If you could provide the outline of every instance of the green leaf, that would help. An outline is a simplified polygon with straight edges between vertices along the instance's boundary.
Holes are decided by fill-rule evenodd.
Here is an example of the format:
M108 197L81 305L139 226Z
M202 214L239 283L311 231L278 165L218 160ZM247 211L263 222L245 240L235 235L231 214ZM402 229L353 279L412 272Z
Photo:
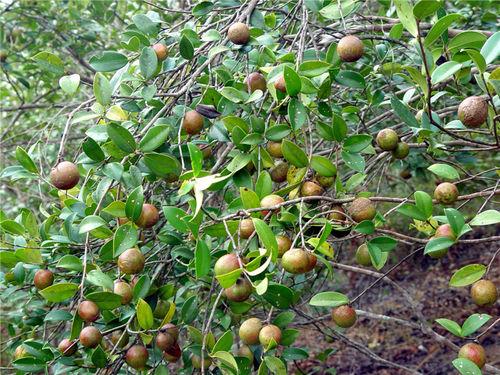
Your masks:
M264 356L264 360L268 368L271 372L272 373L278 375L286 375L287 373L285 365L282 360L273 356Z
M444 318L439 318L441 319L436 319L435 321L448 331L456 336L461 337L462 337L462 335L461 328L459 324L451 320Z
M415 18L421 20L435 13L439 8L443 6L441 2L436 0L419 0L413 7L413 14Z
M149 17L143 14L137 14L132 17L132 19L137 28L141 31L147 34L152 35L156 35L158 32L160 28L160 23L152 21Z
M337 172L337 168L336 167L332 162L331 160L323 156L317 155L313 155L311 159L311 168L315 170L320 176L331 177L335 176Z
M133 190L128 197L126 203L125 208L125 212L127 216L130 220L134 222L138 220L141 214L144 200L143 190L142 186L139 186Z
M64 310L53 310L49 312L48 312L44 319L44 322L55 322L66 321L70 321L73 317L70 313Z
M415 37L417 37L418 33L417 23L413 14L412 4L407 0L394 0L394 4L396 7L398 17L405 28L409 33Z
M453 365L461 375L481 375L482 373L479 367L473 362L465 358L457 358L452 361Z
M70 298L75 294L79 287L79 285L74 283L59 283L50 286L38 292L48 301L56 303L64 301Z
M144 155L144 161L147 167L156 175L160 177L167 177L171 174L180 175L181 168L178 160L174 157L170 155L161 153L148 153Z
M107 226L107 224L104 219L98 216L94 215L91 215L86 217L81 221L79 229L79 234L84 234L103 226Z
M483 57L486 64L490 64L498 58L500 54L500 30L491 35L482 47L480 52Z
M117 308L121 306L121 302L122 296L118 295L111 292L92 292L94 293L87 294L86 297L89 300L94 302L98 305L101 310L111 310Z
M169 133L169 127L164 125L158 125L149 129L148 131L141 140L139 144L139 149L144 152L148 152L153 151L159 147L164 144L168 137Z
M371 144L373 137L369 135L365 134L361 134L357 135L354 135L349 137L344 140L343 145L343 149L346 151L353 153L358 153L362 151Z
M365 88L366 84L364 77L359 73L354 71L348 70L342 70L335 76L335 80L340 84L348 87L361 89Z
M109 137L113 142L115 144L123 151L130 154L135 151L136 147L136 143L134 138L130 132L127 129L120 125L115 123L109 123L107 126L107 132Z
M214 353L221 351L230 351L233 344L233 335L231 331L229 330L224 333L217 341L212 350L213 354Z
M227 366L237 371L238 367L238 366L236 361L233 356L233 355L228 352L223 351L219 351L219 352L214 353L210 356L213 358L216 358L226 366Z
M364 156L359 155L359 154L342 151L341 155L347 167L361 173L363 173L365 168L365 161L363 157Z
M154 323L154 319L153 314L151 308L147 302L140 298L137 303L136 310L136 316L140 327L145 330L151 329Z
M451 180L459 179L461 177L460 176L458 172L455 168L451 166L446 164L442 164L438 163L439 164L434 164L428 167L427 169L439 177Z
M113 51L104 51L100 56L94 55L89 61L90 66L95 70L99 72L108 72L115 71L121 68L127 64L128 60L126 56L120 53Z
M397 241L391 237L387 236L382 236L371 239L369 242L372 246L376 246L383 252L387 252L392 250L396 247L397 243Z
M301 87L301 81L299 75L296 73L294 69L285 64L283 72L285 83L287 94L290 96L295 96L300 93Z
M373 221L369 220L364 220L355 226L354 230L360 233L362 233L368 235L374 233L375 229L375 225L374 225Z
M482 212L474 217L469 223L469 225L475 226L479 226L490 225L500 223L500 212L496 210L492 209L491 210L487 210Z
M290 102L288 104L288 115L290 123L295 131L299 130L306 122L308 118L307 110L304 106L301 101L295 98L291 98Z
M491 316L487 314L477 314L477 313L468 317L462 326L462 334L464 337L472 334L475 332L485 324L491 319Z
M260 200L266 196L272 193L273 187L273 183L270 174L266 171L262 171L259 175L256 182L255 187L255 192L257 196L258 201L256 202L254 197L253 200L253 204L257 203L257 205L252 207L247 207L249 208L260 207ZM241 188L240 191L241 193Z
M83 150L88 157L95 161L100 162L104 160L105 159L105 155L102 149L96 141L89 137L83 142L82 146Z
M483 45L487 38L483 33L476 31L465 31L458 34L449 42L448 46L449 50L453 52L458 51L465 48L471 48L479 50Z
M27 264L41 264L44 262L43 261L40 249L20 248L15 251L15 254L19 261L20 261Z
M94 365L98 368L102 368L106 367L107 362L107 358L106 354L103 349L99 345L98 347L94 349L91 355L91 360Z
M425 47L430 47L448 28L452 23L463 17L462 15L455 13L449 14L441 18L435 23L433 25L426 36L424 42Z
M93 91L97 102L104 106L106 106L111 103L112 89L110 82L102 73L98 72L95 75L93 85Z
M332 307L336 307L350 303L348 297L341 293L337 292L322 292L313 296L309 302L310 305L315 306Z
M16 159L24 168L30 172L37 174L38 170L35 164L29 155L24 149L19 146L17 146L15 154Z
M448 61L439 66L432 72L431 76L431 80L432 84L436 84L445 80L452 76L462 68L462 64L455 61Z
M271 305L280 309L287 309L293 302L294 292L289 288L283 285L274 283L269 283L266 293L263 296L265 300L271 304Z
M452 276L450 280L449 285L453 287L462 287L470 285L481 279L486 272L487 266L480 264L470 264L461 268L455 272Z
M306 77L312 78L320 75L324 73L328 72L331 66L329 63L322 61L318 61L310 60L302 63L299 67L299 74Z
M234 103L239 103L246 102L250 95L233 87L224 87L223 89L219 91L222 96L223 96Z
M179 43L179 51L182 57L186 59L186 60L190 60L193 58L194 54L194 48L192 43L189 38L184 35L183 35Z
M58 76L62 75L64 72L64 64L62 60L56 55L52 53L45 51L41 51L31 58L36 61L37 65L42 69L50 73L54 74Z
M435 253L448 248L454 244L454 241L446 237L440 237L438 238L433 238L427 242L424 252L424 254L430 254Z
M125 208L125 203L121 201L113 201L115 202L111 202L108 206L103 209L102 210L102 211L115 217L126 217Z
M286 139L282 140L282 150L284 158L290 163L295 166L299 168L306 167L309 163L308 157L304 151L298 146L294 143Z
M455 236L457 236L462 232L462 228L463 228L465 224L465 220L462 214L457 210L453 208L446 208L444 211L446 216Z
M154 50L152 47L145 47L142 51L139 60L139 65L141 73L145 79L149 79L155 76L158 67L158 59Z
M256 218L252 218L252 220L260 241L267 250L271 252L273 261L276 261L278 254L278 246L275 235L269 227L263 220Z
M74 94L77 90L79 86L80 82L80 75L78 74L74 74L70 75L64 76L59 79L59 84L62 90L66 93L70 95Z
M483 56L476 50L471 49L467 49L465 50L474 63L481 73L483 73L486 71L487 65Z
M0 225L3 230L13 234L22 235L24 234L25 230L24 226L17 222L13 220L5 220L0 223Z
M128 249L132 248L137 244L138 240L138 232L136 228L129 224L121 225L116 231L113 238L113 256L116 257Z
M216 278L223 289L224 288L228 288L235 284L242 272L242 269L237 269L235 270L230 272L222 275L217 275Z
M199 174L202 168L203 159L203 155L201 151L197 146L192 143L188 143L188 149L189 153L194 177L198 177Z
M335 1L324 7L318 12L327 19L340 19L346 17L360 7L363 4L357 0L344 0L340 1ZM313 2L306 2L306 4L313 4Z
M56 266L58 268L62 268L79 272L81 272L83 269L82 261L77 257L73 255L69 254L68 254L59 259L59 260Z
M421 191L417 191L414 193L414 197L416 202L416 206L421 213L426 217L426 219L432 216L433 208L432 198L428 193ZM419 220L421 219L416 219Z
M195 265L196 277L199 278L206 276L210 270L210 251L206 243L202 239L198 239L196 246L195 253Z
M275 125L268 128L265 132L265 136L268 140L278 142L276 141L280 141L284 138L290 134L291 130L289 126L285 124L278 124L280 125Z
M391 98L391 105L395 112L398 117L410 127L417 128L421 127L420 126L420 125L415 118L413 114L409 109L404 103L394 96L392 97Z
M106 289L111 290L113 289L113 281L111 277L99 270L90 270L92 271L88 272L86 280L90 283L96 286L102 287Z

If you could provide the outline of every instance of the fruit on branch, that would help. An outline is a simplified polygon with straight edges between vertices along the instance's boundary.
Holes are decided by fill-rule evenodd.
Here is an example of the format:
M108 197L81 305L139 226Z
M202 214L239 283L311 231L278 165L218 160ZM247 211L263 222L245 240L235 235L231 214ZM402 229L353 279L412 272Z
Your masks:
M277 142L269 141L267 144L266 148L268 152L272 157L277 158L281 158L283 157L282 148L282 144L281 142Z
M461 122L466 126L470 128L475 128L479 127L486 122L488 115L488 104L486 99L479 96L472 96L463 100L460 104L458 108L458 117Z
M257 344L259 341L259 333L262 328L262 323L260 319L256 318L249 318L242 323L239 329L239 336L241 340L244 344L251 345Z
M347 216L345 215L345 211L343 207L340 205L333 205L330 210L334 212L329 213L329 219L334 221L338 223L343 223L347 221Z
M314 196L319 196L323 194L324 193L324 189L318 184L312 181L307 181L302 184L300 192L301 196L305 197Z
M132 345L127 351L125 356L125 360L128 365L133 368L137 370L141 370L145 368L148 360L149 356L148 352L145 346L141 345Z
M160 43L157 43L152 46L152 47L156 54L158 61L162 62L163 61L167 58L168 54L168 49L164 44Z
M396 149L398 144L399 138L398 134L393 130L388 128L380 130L376 137L376 142L377 144L382 150L387 151L391 151Z
M3 50L0 50L0 61L1 63L5 62L8 56L8 55L7 51Z
M202 367L202 357L195 354L192 354L191 359L192 364L193 368L197 369L201 369ZM205 353L203 360L203 369L207 369L211 366L212 362L211 358Z
M207 159L211 157L212 155L212 148L210 145L206 144L197 144L198 149L202 152L203 158L203 159Z
M457 187L452 183L447 182L443 182L436 187L434 191L434 197L439 203L447 205L453 204L457 200L459 193Z
M254 357L253 353L248 345L241 345L236 352L236 356L241 357L248 358L250 362L250 364L252 364L254 360Z
M123 281L117 281L114 283L114 287L113 292L118 295L121 296L121 304L124 305L130 303L133 297L133 292L131 286L127 283Z
M145 258L141 251L137 248L130 248L121 254L118 258L118 266L121 272L125 274L136 274L141 272L144 268L145 262Z
M249 27L245 24L241 22L236 22L229 27L228 32L228 39L233 43L238 45L242 45L247 44L250 38L250 32Z
M266 83L266 81L265 76L258 72L251 72L247 77L245 81L249 91L253 93L254 91L259 90L265 92L267 88Z
M115 345L119 348L124 348L129 342L129 335L127 331L116 330L116 331L111 332L110 339L113 345Z
M497 300L498 296L497 290L495 285L492 281L483 279L474 283L471 288L470 293L472 299L476 305L481 306L490 306L494 305Z
M285 202L283 198L280 196L273 194L263 197L260 202L260 206L263 208L270 208L283 203ZM271 210L262 210L263 216L267 215L270 211ZM276 209L277 212L280 209Z
M77 349L77 345L76 342L65 338L58 345L58 349L61 354L68 357L74 355Z
M349 216L356 222L360 222L366 220L371 220L375 217L376 213L376 209L374 204L372 203L370 199L363 197L359 197L354 200L350 205L348 209Z
M270 175L273 182L280 183L286 181L287 177L288 170L289 168L288 163L284 162L280 162L282 163L279 163L271 170Z
M275 325L270 324L263 327L262 328L259 333L259 340L260 344L266 348L274 341L277 344L279 344L281 340L282 336L280 328Z
M275 237L278 245L278 257L282 257L284 253L288 251L291 248L292 242L290 238L284 235L279 235Z
M223 275L233 271L240 268L240 263L236 254L232 253L230 254L226 254L220 257L216 262L214 266L214 272L216 276Z
M195 135L201 132L204 122L203 116L198 113L198 112L194 110L190 110L185 113L182 124L182 127L187 134L191 135Z
M77 167L74 163L67 161L62 161L55 167L51 170L50 175L50 179L52 184L58 189L63 190L67 190L71 189L77 185L80 177L79 172Z
M228 288L226 288L224 292L227 299L231 301L238 302L246 301L251 294L252 292L252 285L245 277L241 277L237 279L235 284Z
M98 346L102 339L102 335L101 333L96 327L92 326L86 326L88 327L83 328L79 336L79 340L82 345L87 348L95 348Z
M42 290L53 284L54 280L54 274L49 270L44 269L40 269L35 273L34 278L34 284L37 290Z
M179 345L176 343L172 348L167 350L163 351L163 356L166 361L173 363L177 362L180 357L181 357L182 353Z
M294 274L302 274L311 271L315 267L317 260L316 256L306 250L299 248L294 248L285 252L282 256L282 267L288 272Z
M159 214L158 210L155 206L151 204L145 203L144 205L143 203L141 214L139 218L136 222L137 225L142 228L150 228L154 226L159 220Z
M29 354L24 346L22 344L18 346L17 346L15 350L13 355L13 359L16 360L22 358L28 357L29 355Z
M175 325L171 323L166 323L166 324L162 326L159 330L160 333L166 334L171 336L174 340L174 342L177 342L179 335L179 328Z
M424 115L424 111L425 110L422 109L418 110L415 116L415 119L420 122L422 119L423 113Z
M178 338L178 330L176 326L171 327L165 324L160 330L157 336L155 341L158 348L164 351L169 349L173 347L176 343Z
M405 142L398 142L396 147L392 152L393 157L400 160L405 159L408 155L410 150L409 145Z
M247 218L249 219L244 219L240 221L239 228L239 234L240 238L245 239L247 239L254 233L255 229L253 222L251 218Z
M359 265L366 266L371 266L372 264L371 258L369 252L368 247L366 243L365 243L361 245L360 245L356 251L355 256L356 261Z
M286 93L286 84L283 73L282 75L281 73L276 79L274 82L274 86L276 90L282 92L282 93Z
M406 168L406 169L401 170L399 174L400 177L404 179L409 179L413 176L412 175L410 170Z
M337 53L340 59L345 62L354 62L360 59L363 55L364 50L364 46L361 40L357 37L353 35L349 35L340 39L340 40L337 46Z
M335 177L329 177L325 176L317 175L316 174L315 179L322 187L326 189L332 186L335 181Z
M441 237L446 237L452 240L455 240L455 236L453 232L452 228L450 224L443 224L437 227L435 232L434 237L438 238Z
M87 323L96 321L98 319L100 311L98 305L92 301L87 300L82 302L81 302L78 307L78 314L83 321L87 322Z
M481 345L474 343L468 343L460 348L458 355L459 358L464 358L469 360L476 364L480 368L484 367L486 360L486 354L484 349Z
M342 328L348 328L354 325L357 319L356 311L351 307L347 305L344 305L337 307L332 310L332 318L336 325Z

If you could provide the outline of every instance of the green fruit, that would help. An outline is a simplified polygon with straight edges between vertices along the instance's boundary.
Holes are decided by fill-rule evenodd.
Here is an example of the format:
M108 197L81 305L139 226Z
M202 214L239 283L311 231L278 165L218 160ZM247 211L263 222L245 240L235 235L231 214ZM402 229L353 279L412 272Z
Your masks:
M458 355L459 358L465 358L471 361L476 364L480 369L485 365L486 361L486 354L484 348L480 345L473 343L468 343L460 348Z
M321 186L322 187L326 189L332 186L335 181L335 177L329 177L318 175L317 176L316 174L315 179Z
M202 368L202 364L201 357L197 355L193 354L191 358L191 363L192 361L193 368L197 369L201 369ZM203 367L204 369L208 369L211 366L212 362L211 358L206 354L205 353L203 360Z
M81 330L79 337L80 344L87 348L95 348L98 346L102 339L102 335L101 333L96 327L92 326L88 326L84 328Z
M141 214L139 218L136 222L137 225L142 228L150 228L154 226L159 220L159 213L157 209L154 205L146 203L147 204L143 204Z
M323 194L324 193L324 189L319 185L314 182L310 181L307 181L302 184L300 192L303 197L315 196L319 196Z
M354 62L360 59L363 55L364 50L364 46L361 40L357 37L353 35L349 35L340 39L340 40L337 46L337 53L340 59L345 62Z
M236 355L236 356L241 357L248 358L251 364L252 364L254 360L254 356L252 351L251 351L250 347L246 345L243 345L237 350Z
M223 275L233 271L240 268L240 263L236 254L232 253L230 254L226 254L219 258L216 262L214 268L214 272L216 276Z
M332 310L332 319L339 327L344 328L348 328L354 325L357 319L356 311L351 307L347 305L343 305L338 307L337 307Z
M376 138L376 142L381 149L385 151L390 151L395 150L398 144L399 139L398 134L393 130L388 128L382 130L378 133Z
M123 281L117 281L114 283L114 287L113 292L116 294L121 296L121 304L124 305L130 303L133 297L133 292L131 286L127 283Z
M289 168L288 163L284 162L282 162L277 165L272 169L270 175L273 182L280 183L286 181L287 177L287 173Z
M51 182L57 189L64 190L68 190L74 187L78 184L80 176L77 166L73 162L64 161L59 163L56 167L51 170L50 174L50 178Z
M247 85L249 91L253 93L254 91L259 90L265 92L267 88L266 81L265 77L260 73L258 72L253 72L248 75L245 81Z
M366 244L361 244L363 245L359 246L356 252L355 257L356 261L359 265L366 266L370 266L373 264L372 263L368 248Z
M438 185L435 189L434 193L434 197L439 203L447 205L453 204L457 199L459 195L458 189L457 189L456 185L447 182L443 182Z
M149 356L147 349L142 345L134 345L128 349L125 356L125 360L128 365L133 368L137 370L141 370L145 368L148 360Z
M117 330L112 332L110 338L111 342L119 348L124 348L129 342L130 337L127 331L126 331Z
M287 251L283 254L281 263L283 268L288 272L294 274L302 274L311 271L315 267L317 259L315 255L303 249L299 248L295 248Z
M400 177L404 179L408 179L412 177L411 171L408 169L403 169L399 174Z
M260 319L256 318L249 318L242 323L239 329L239 336L242 342L248 345L253 345L259 343L259 333L262 328L262 323Z
M65 338L59 343L58 348L59 352L64 356L68 357L74 355L77 349L77 345L76 342Z
M259 333L259 341L261 345L265 348L269 347L273 340L278 345L281 341L282 336L280 328L274 325L270 324L263 327L262 328Z
M35 287L39 290L42 290L53 284L54 278L54 274L50 271L45 269L41 269L36 272L34 276L34 283Z
M284 253L288 251L291 248L292 242L290 238L286 236L282 235L279 235L275 237L278 245L278 257L282 257Z
M363 197L359 197L354 200L350 205L348 211L351 218L356 222L360 222L366 220L371 220L375 217L376 213L376 209L374 204L372 203L370 199Z
M346 222L347 220L347 216L345 215L345 211L341 205L335 205L331 207L330 211L332 211L329 215L329 219L333 221L337 224Z
M87 300L80 303L78 307L78 314L83 321L88 322L93 322L98 319L100 311L99 308L96 303Z
M408 156L410 149L408 144L404 142L398 142L396 147L392 152L393 157L397 159L404 159Z
M277 142L269 141L267 144L266 148L268 152L272 157L277 158L281 158L283 157L282 148L282 144L281 142Z
M477 96L472 96L467 98L461 102L458 108L458 117L461 122L466 126L471 128L475 128L479 127L486 122L488 115L488 106L487 99Z
M204 122L203 116L198 113L198 112L194 110L189 110L191 111L186 112L183 119L182 127L187 134L191 135L195 135L201 132Z
M122 253L118 258L118 266L121 272L125 274L135 274L139 273L144 269L145 261L144 256L140 250L136 248L131 248Z
M231 25L228 30L228 39L233 43L239 45L243 45L247 43L250 39L250 34L249 27L245 24L241 22L238 22Z
M476 282L472 285L470 293L472 299L476 305L481 306L493 306L497 300L498 296L497 290L495 285L492 281L483 279Z
M252 284L244 277L240 277L235 284L230 287L225 289L224 293L225 293L227 299L234 302L240 302L244 301L248 299L252 292Z

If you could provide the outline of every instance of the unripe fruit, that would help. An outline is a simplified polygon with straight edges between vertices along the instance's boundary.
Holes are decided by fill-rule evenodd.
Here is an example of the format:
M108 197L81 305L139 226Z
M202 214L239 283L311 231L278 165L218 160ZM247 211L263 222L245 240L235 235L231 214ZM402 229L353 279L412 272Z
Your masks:
M197 369L201 369L202 367L202 361L200 356L193 354L191 358L191 363L192 361L193 368ZM205 353L203 360L203 367L204 369L208 369L211 366L212 362L211 358L206 354Z
M166 361L173 363L178 361L182 354L181 350L178 344L176 342L173 347L163 352L163 356Z
M78 314L83 321L88 322L93 322L98 319L99 315L99 308L96 303L86 300L88 301L85 301L81 302L78 308Z
M113 292L116 294L121 296L121 304L124 305L130 303L133 297L133 291L130 285L127 283L123 281L118 281L114 283L114 288Z
M334 211L329 214L329 219L332 220L337 223L344 223L347 219L344 208L340 205L335 205L331 207L331 210Z
M259 340L260 344L266 348L268 347L270 343L274 340L276 344L279 344L281 340L281 332L280 328L275 325L270 324L265 326L260 330L259 335Z
M472 285L470 293L472 299L476 305L481 306L490 306L494 305L498 297L497 289L495 285L492 281L483 279L476 282Z
M415 118L416 120L420 122L422 119L422 118L424 111L425 110L421 109L416 113Z
M405 142L398 142L396 147L392 152L393 157L400 160L405 159L408 155L410 150L409 145Z
M434 197L439 203L447 205L452 204L456 201L459 195L458 189L454 184L447 182L443 182L436 187L434 193Z
M144 269L145 261L144 256L140 250L136 248L131 248L122 253L118 258L118 266L121 272L125 274L135 274L139 273Z
M252 284L244 277L240 277L235 284L230 287L225 289L225 294L227 299L231 301L238 302L246 301L251 294L252 292Z
M223 275L233 271L240 268L240 264L237 255L233 253L229 254L226 254L219 258L216 262L214 268L214 272L216 276Z
M266 80L264 76L261 73L257 72L253 72L248 75L245 81L247 85L249 91L253 93L254 91L259 90L265 92L267 88L266 84Z
M385 151L391 151L396 149L399 140L399 136L398 135L394 130L388 128L380 131L379 132L376 137L376 142L381 149Z
M363 266L370 266L373 264L372 263L368 248L366 244L361 244L358 248L356 252L355 257L357 263Z
M74 187L78 184L80 176L77 166L73 162L64 161L59 163L56 167L51 170L50 174L50 178L51 182L57 189L64 190L68 190Z
M324 193L324 189L319 185L312 181L307 181L302 184L300 192L302 197L317 196L321 195Z
M355 324L357 318L355 310L351 307L347 305L343 305L338 307L337 307L332 310L332 318L335 323L340 327L345 328L349 328Z
M282 93L286 93L286 84L283 73L277 77L277 78L274 82L274 86L276 90L282 92Z
M403 169L399 174L400 177L404 179L408 179L412 177L411 171L408 169Z
M256 318L249 318L242 323L239 329L239 336L242 342L248 345L253 345L259 343L259 333L262 328L262 323L260 319Z
M282 203L284 203L284 199L280 196L273 194L271 194L261 199L260 204L262 208L270 208ZM263 215L267 215L270 211L268 210L264 210L262 211Z
M475 128L479 127L486 122L488 114L488 107L487 100L481 97L477 96L472 96L467 98L461 102L458 108L458 117L462 123L466 126L471 128Z
M25 347L21 344L22 345L17 346L15 350L13 355L13 359L15 360L29 356L29 355Z
M88 327L83 328L79 336L79 340L82 345L87 348L95 348L98 346L102 339L102 335L101 333L96 327L92 326L86 326Z
M115 345L119 348L124 348L129 342L130 337L127 331L116 330L111 333L110 338L111 341L113 345Z
M289 168L288 163L284 162L277 164L271 171L270 174L272 181L279 183L283 182L287 180L287 173Z
M59 343L58 348L59 352L64 356L71 356L76 352L77 348L77 344L73 341L66 338Z
M255 229L252 219L244 219L240 221L239 228L239 234L240 238L245 239L247 239L254 233Z
M128 349L126 353L125 360L128 365L136 370L140 370L144 369L148 360L149 356L147 349L141 345L134 345Z
M144 205L143 203L141 214L139 218L136 223L139 227L144 228L150 228L154 226L159 220L159 213L157 209L154 205L146 203Z
M357 37L353 35L349 35L340 39L340 40L337 46L337 53L340 59L345 62L354 62L360 59L363 55L364 50L364 46L361 40Z
M168 48L163 44L161 43L157 43L152 46L156 54L158 61L162 62L163 61L167 58L168 54Z
M315 261L310 257L309 252L303 249L299 248L294 248L289 250L283 254L281 263L284 269L288 272L294 274L302 274L307 272L314 268L315 264L311 267L311 263Z
M374 204L372 203L370 199L363 197L359 197L354 200L350 205L348 210L351 217L355 222L360 222L366 220L371 220L375 217L376 213L376 209Z
M7 51L3 50L0 50L0 63L2 63L6 61L8 55Z
M292 242L290 238L286 236L282 235L279 235L275 237L278 245L278 257L282 257L284 253L288 251L291 248Z
M39 290L42 290L53 284L54 279L54 275L51 271L44 269L40 269L35 273L34 278L34 283L35 287Z
M452 240L455 240L455 236L451 227L450 224L444 224L437 227L435 232L434 237L446 237Z
M335 177L329 177L317 175L316 174L315 178L318 183L325 189L331 187L335 181Z
M203 117L198 112L194 110L190 110L185 113L182 124L182 127L187 134L194 135L200 133L203 127L204 122Z
M231 25L228 30L228 39L233 43L239 45L243 45L247 43L250 39L250 34L249 27L245 24L241 22L238 22Z
M266 148L268 152L272 157L277 158L281 158L283 157L282 148L282 144L281 142L277 142L269 141L267 144Z
M485 365L486 361L486 354L484 349L481 345L473 343L468 343L460 348L458 355L459 358L465 358L471 361L476 364L480 369Z
M254 360L254 356L253 353L249 347L250 346L244 345L243 345L237 350L236 355L236 356L241 357L248 358L251 364Z

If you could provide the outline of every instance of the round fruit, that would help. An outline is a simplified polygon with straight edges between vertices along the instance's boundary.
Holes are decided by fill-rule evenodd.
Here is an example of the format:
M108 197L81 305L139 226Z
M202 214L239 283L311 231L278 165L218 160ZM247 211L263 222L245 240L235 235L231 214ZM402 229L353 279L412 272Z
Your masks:
M481 306L490 306L494 305L498 297L497 289L495 285L492 281L483 279L476 282L472 285L470 293L472 299L476 305Z
M270 175L273 182L279 183L283 182L287 180L287 173L289 168L288 163L284 162L280 163L272 169Z
M6 61L8 55L7 51L3 50L0 50L0 62L2 63Z
M266 80L264 76L260 73L258 72L254 72L249 74L245 81L247 85L249 91L253 93L253 92L257 90L266 91L267 86L266 85Z
M167 58L168 54L168 48L163 44L161 43L157 43L152 46L156 54L158 61L163 61Z
M461 122L466 126L471 128L475 128L479 127L486 122L488 114L488 107L487 100L481 97L477 96L472 96L467 98L461 102L458 108L458 117Z
M316 255L315 255L311 252L307 252L308 258L309 264L308 262L308 267L307 272L311 271L315 268L317 263L317 259Z
M302 274L310 271L311 263L311 259L309 256L309 252L303 249L299 248L294 248L289 250L283 254L281 263L284 269L288 272L294 274Z
M203 159L207 159L212 156L212 147L208 144L197 144L198 150L199 148L202 153L203 157Z
M159 333L156 337L155 343L156 342L157 347L162 350L167 350L173 347L176 342L174 337L171 335L167 333Z
M166 361L174 363L175 362L177 362L180 357L181 357L182 353L178 344L176 343L172 348L164 351L163 353L163 357L164 357Z
M451 227L450 224L444 224L437 227L435 232L434 237L446 237L452 240L455 240L455 236Z
M240 277L235 284L230 287L225 289L225 294L227 299L231 301L238 302L246 301L251 294L252 292L252 284L244 277Z
M435 189L434 193L434 197L439 203L447 205L452 204L456 201L459 195L458 189L454 184L447 182L443 182L438 185Z
M283 73L282 74L278 76L274 82L274 86L276 90L282 92L282 93L286 93L286 84Z
M343 223L347 221L347 216L345 215L345 211L341 205L335 205L331 207L331 211L334 211L329 214L329 219L334 221L337 223Z
M159 332L172 336L175 342L177 342L179 335L179 328L175 325L171 323L167 323L160 328Z
M317 175L316 174L315 179L324 189L331 187L335 181L335 177L329 177Z
M126 331L117 330L112 332L110 338L111 342L119 348L124 348L129 342L129 335L127 331Z
M398 142L396 147L392 152L393 157L397 159L405 159L408 155L410 150L409 145L405 142Z
M277 142L269 141L266 148L268 152L272 157L277 158L281 158L283 157L282 148L282 144L281 142Z
M480 369L485 365L486 361L486 354L484 349L481 345L473 343L468 343L460 348L458 355L459 358L465 358L471 361L476 364Z
M354 325L357 319L355 310L351 307L347 305L343 305L338 307L337 307L332 310L332 318L335 323L340 327L344 328L348 328Z
M380 131L379 132L376 137L376 142L381 149L385 151L391 151L396 149L398 144L399 138L398 134L393 130L388 128Z
M337 53L340 59L345 62L354 62L360 59L363 55L364 50L364 46L361 40L357 37L353 35L349 35L340 39L340 40L337 46Z
M261 199L260 204L262 208L270 208L280 204L284 203L284 199L280 196L273 194L271 194ZM264 216L268 214L271 211L267 210L263 210L262 212Z
M53 284L54 279L54 275L51 271L44 269L40 269L35 273L34 278L34 283L35 287L39 290L42 290Z
M121 304L124 305L130 303L133 297L133 292L131 286L127 283L123 281L118 281L114 283L114 288L113 292L116 294L121 296Z
M260 319L256 318L249 318L242 323L239 329L239 336L242 342L248 345L253 345L259 343L259 333L262 328L262 323Z
M57 189L64 190L68 190L74 187L78 184L80 176L77 166L73 162L64 161L59 163L56 167L51 170L50 174L50 178L51 182Z
M255 229L252 219L242 219L239 225L239 234L240 238L245 239L247 239L254 233Z
M76 342L65 338L59 343L58 348L59 352L64 356L71 356L75 353L77 349L77 345Z
M149 356L147 349L142 345L133 345L127 350L125 358L126 363L131 367L137 370L141 370L144 369L148 360Z
M354 200L350 205L348 210L351 217L355 222L360 222L366 220L371 220L375 217L376 213L376 209L374 204L367 198L363 197L359 197Z
M238 45L242 45L247 44L250 38L250 32L249 28L246 24L239 22L238 22L231 25L228 30L228 39L233 43Z
M18 346L17 346L14 352L13 356L14 360L21 359L19 358L24 358L29 356L29 354L24 346L22 344Z
M363 245L359 246L356 252L355 257L357 263L363 266L370 266L373 264L372 263L368 248L366 244L361 244Z
M272 341L273 339L276 344L279 344L281 340L281 332L280 328L275 325L270 324L263 327L262 328L259 333L259 340L260 344L266 348L267 348Z
M254 358L253 353L249 347L248 345L243 345L237 350L236 355L236 356L241 357L248 358L251 364L252 362L253 364Z
M206 354L204 355L203 362L203 367L202 365L202 361L200 356L193 354L191 358L191 363L192 361L193 368L197 369L201 369L202 367L205 369L209 368L211 366L212 362L211 358Z
M118 258L118 266L121 272L125 274L135 274L139 273L144 269L145 261L144 256L140 250L136 248L131 248L122 253Z
M98 346L102 339L102 335L101 333L96 327L92 326L86 326L88 327L83 328L79 336L79 340L82 345L87 348L95 348Z
M404 179L408 179L412 177L411 171L408 169L403 169L399 174L400 177Z
M146 203L147 204L143 204L141 214L139 218L136 223L139 227L146 228L150 228L154 226L159 220L159 213L157 209L154 205Z
M286 236L282 235L279 235L275 237L278 245L278 256L280 257L291 248L292 242L290 238Z
M416 120L420 122L422 119L423 113L424 115L424 111L425 110L421 109L416 113L415 118Z
M182 127L187 134L194 135L200 133L203 127L204 122L203 117L203 116L198 113L198 112L194 110L189 110L191 111L186 112L183 119L182 126Z
M219 258L216 262L214 266L214 272L216 276L223 275L233 271L240 268L240 263L236 254L232 253L230 254L226 254Z
M319 185L314 182L310 181L307 181L302 184L300 192L302 197L317 196L321 195L324 193L324 189Z
M78 307L78 314L83 321L88 322L93 322L98 319L99 315L99 308L96 303L87 300L80 303Z

